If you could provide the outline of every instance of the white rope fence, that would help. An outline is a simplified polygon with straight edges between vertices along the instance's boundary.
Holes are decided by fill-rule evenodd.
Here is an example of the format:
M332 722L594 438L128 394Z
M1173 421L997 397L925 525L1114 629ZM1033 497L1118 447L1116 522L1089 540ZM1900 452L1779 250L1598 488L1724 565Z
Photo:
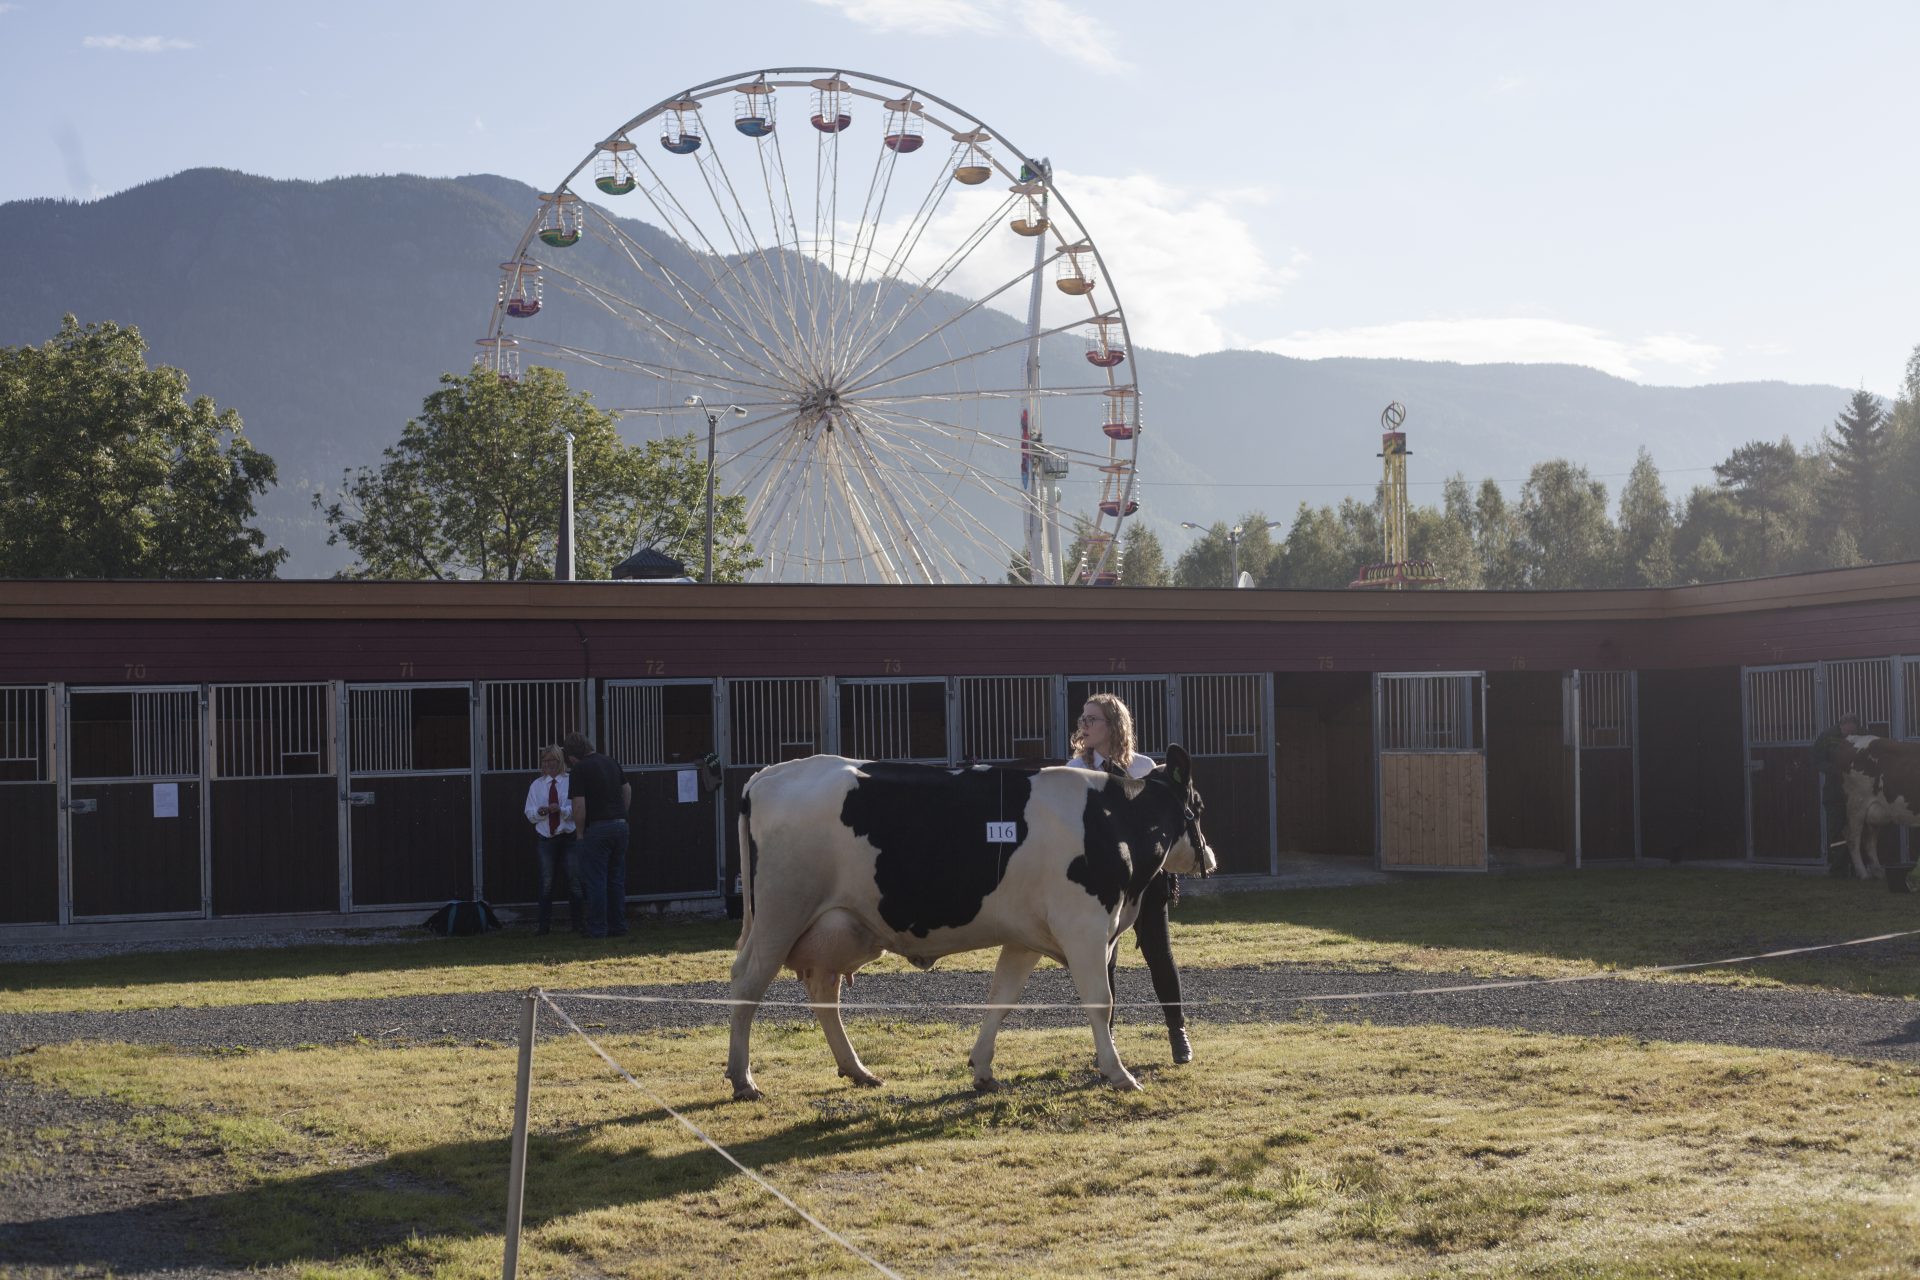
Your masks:
M515 1280L522 1226L533 1047L539 1005L544 1004L608 1066L695 1137L816 1230L890 1280L903 1280L898 1274L839 1234L738 1158L633 1075L603 1048L544 989L532 988L522 997L515 1118L512 1137L503 1277ZM1868 945L1920 935L1920 928L1834 942L1717 959L1548 978L1529 978L1404 989L1293 996L1294 1001L1332 1003L1561 985L1728 966ZM565 992L568 1001L582 1001L734 1007L741 1005L812 1010L899 1011L1088 1010L1082 1002L985 1003L750 1001L733 998ZM1177 1002L1190 1009L1245 1004L1249 1001L1206 1000ZM1156 1002L1113 1002L1113 1009L1158 1009L1166 1006Z

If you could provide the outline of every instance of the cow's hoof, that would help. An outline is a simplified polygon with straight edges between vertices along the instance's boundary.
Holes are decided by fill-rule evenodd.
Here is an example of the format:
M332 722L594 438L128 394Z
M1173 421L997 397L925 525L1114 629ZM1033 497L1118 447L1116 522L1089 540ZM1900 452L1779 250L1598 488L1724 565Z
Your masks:
M1137 1092L1142 1090L1142 1086L1132 1074L1123 1070L1118 1077L1107 1077L1107 1082L1117 1090L1124 1092Z
M737 1102L761 1101L765 1095L755 1086L751 1083L736 1084L733 1096L733 1100Z
M883 1083L882 1079L869 1072L864 1071L858 1072L840 1071L840 1075L860 1087L878 1087Z
M976 1077L973 1082L973 1088L978 1093L984 1094L998 1091L1000 1087L999 1083L994 1077Z

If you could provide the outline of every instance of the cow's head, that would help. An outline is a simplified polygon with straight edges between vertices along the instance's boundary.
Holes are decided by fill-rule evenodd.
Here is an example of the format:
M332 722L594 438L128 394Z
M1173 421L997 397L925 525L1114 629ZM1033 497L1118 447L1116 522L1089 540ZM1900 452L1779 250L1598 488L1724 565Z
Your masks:
M1204 801L1193 783L1192 762L1187 752L1179 744L1168 744L1165 763L1157 768L1150 777L1171 787L1182 806L1182 831L1168 853L1164 869L1172 873L1210 875L1216 868L1217 862L1200 826L1204 813Z

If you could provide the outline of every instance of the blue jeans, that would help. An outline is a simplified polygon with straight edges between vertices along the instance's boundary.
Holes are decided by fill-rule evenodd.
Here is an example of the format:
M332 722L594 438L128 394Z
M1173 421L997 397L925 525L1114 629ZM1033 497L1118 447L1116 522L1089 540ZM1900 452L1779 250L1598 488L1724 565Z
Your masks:
M584 932L583 908L580 881L575 869L572 853L574 838L571 833L537 836L539 867L539 887L537 926L541 933L549 932L551 924L556 876L564 878L568 899L570 928L575 932Z
M573 865L578 869L578 881L585 906L587 935L594 937L618 936L627 932L625 909L626 860L629 840L629 825L624 818L590 823L575 839Z

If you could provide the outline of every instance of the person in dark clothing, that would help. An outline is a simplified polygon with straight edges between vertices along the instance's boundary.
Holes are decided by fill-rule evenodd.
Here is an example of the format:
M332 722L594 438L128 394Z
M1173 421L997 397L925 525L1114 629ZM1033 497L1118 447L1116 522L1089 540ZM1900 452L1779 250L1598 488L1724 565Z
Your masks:
M1850 857L1847 852L1847 807L1843 781L1835 768L1834 757L1837 746L1847 738L1861 733L1861 723L1856 715L1849 713L1841 716L1837 723L1817 736L1810 748L1812 762L1819 776L1826 822L1827 856L1831 874L1838 876L1851 876Z
M629 840L628 814L632 792L619 763L595 750L593 742L578 732L569 734L562 743L568 764L572 815L576 827L575 856L585 908L587 934L592 937L620 936L627 932L625 904L626 863Z
M1171 953L1168 910L1178 899L1178 877L1163 872L1152 880L1144 892L1134 927L1135 939L1150 972L1157 1000L1161 1003L1174 1063L1183 1064L1192 1061L1192 1047L1186 1028L1177 966ZM1072 740L1071 766L1106 771L1121 777L1141 778L1152 771L1156 762L1135 750L1132 718L1123 701L1113 694L1099 693L1087 699ZM1115 990L1117 951L1109 956L1109 992Z

